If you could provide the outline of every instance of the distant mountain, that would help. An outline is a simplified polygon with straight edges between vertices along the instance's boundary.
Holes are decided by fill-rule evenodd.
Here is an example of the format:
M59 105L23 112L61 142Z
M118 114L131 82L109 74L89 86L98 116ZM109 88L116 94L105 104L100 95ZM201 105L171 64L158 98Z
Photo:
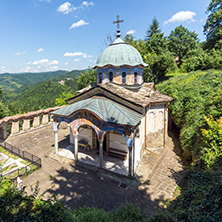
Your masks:
M7 106L8 104L13 114L22 113L50 107L55 105L55 99L59 97L62 92L72 91L74 93L77 89L77 78L80 74L80 72L85 72L78 70L74 70L70 72L64 71L60 71L48 73L38 73L36 74L41 76L41 81L36 79L37 78L32 76L37 73L31 73L17 74L20 75L13 80L18 86L18 84L24 76L27 84L20 85L16 88L14 83L12 90L10 92L7 88L3 89L3 101ZM9 83L12 83L12 78L13 78L15 74L3 74L3 76L0 75L0 85L3 88L1 84L6 84L3 86L9 85ZM58 84L63 79L64 85ZM31 84L27 83L31 80L29 79L33 79ZM44 79L44 78L53 76L52 78ZM2 80L7 82L6 83L2 83Z
M33 73L22 73L16 74L8 73L0 74L0 86L3 91L3 92L10 91L12 92L16 90L25 85L30 84L38 83L61 75L67 74L70 72L62 70L58 70L58 71L51 72Z

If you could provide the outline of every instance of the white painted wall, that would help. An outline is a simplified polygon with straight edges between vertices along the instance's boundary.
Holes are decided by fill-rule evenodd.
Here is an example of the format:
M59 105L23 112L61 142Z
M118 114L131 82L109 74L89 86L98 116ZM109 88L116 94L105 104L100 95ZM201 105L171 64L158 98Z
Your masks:
M135 141L135 167L136 167L141 158L140 155L141 145L140 147L141 141L140 143L140 138L136 138Z
M147 129L147 134L152 133L154 133L164 128L164 105L156 105L158 106L153 106L149 108L148 107L147 114L147 123L146 121Z
M128 148L126 140L124 136L112 133L109 133L109 146L110 148L114 148L118 149L122 151L128 152Z
M141 120L141 124L139 126L139 133L140 147L140 151L142 148L142 146L145 140L145 116L143 116Z
M79 131L79 136L78 141L83 140L87 141L90 145L92 148L92 129L80 128Z

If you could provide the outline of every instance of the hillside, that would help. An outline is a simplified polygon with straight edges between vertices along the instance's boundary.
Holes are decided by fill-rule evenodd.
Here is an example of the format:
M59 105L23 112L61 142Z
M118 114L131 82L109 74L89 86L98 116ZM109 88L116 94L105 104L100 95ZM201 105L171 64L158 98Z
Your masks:
M68 71L60 70L52 72L34 73L25 73L13 74L9 73L1 74L0 77L0 87L1 87L3 91L14 91L25 85L37 83L45 80L69 73Z
M66 72L59 75L57 71L53 77L46 80L40 82L38 81L34 83L30 84L24 85L11 92L5 90L3 96L3 102L8 105L12 113L13 114L22 113L36 110L55 106L55 99L60 97L63 92L69 92L73 94L77 89L77 82L76 77L80 75L80 70L74 70L68 73ZM60 85L58 82L64 79L64 85ZM32 77L27 76L26 79L31 79ZM16 80L20 80L19 76ZM47 76L50 77L50 75ZM27 74L22 74L25 75Z

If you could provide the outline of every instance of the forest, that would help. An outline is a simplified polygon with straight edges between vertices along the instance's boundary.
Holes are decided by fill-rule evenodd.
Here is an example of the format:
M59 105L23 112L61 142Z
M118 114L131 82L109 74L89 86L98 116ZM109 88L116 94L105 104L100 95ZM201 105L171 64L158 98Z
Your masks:
M8 212L16 210L15 196L19 196L20 209L28 219L36 220L34 212L46 219L53 216L55 222L59 218L64 221L70 221L70 218L77 221L101 221L100 219L112 221L221 221L222 215L222 140L222 0L212 0L206 10L208 17L203 29L207 41L200 42L196 33L181 25L177 27L167 36L161 31L157 18L154 18L146 30L144 39L136 39L131 35L126 35L123 40L133 46L141 53L144 61L149 65L144 71L144 78L145 82L153 81L160 92L168 94L174 99L169 106L170 116L179 134L182 152L181 158L185 167L184 177L179 187L180 194L172 199L163 201L162 208L152 217L148 218L135 206L123 206L114 212L105 212L99 209L85 208L78 210L69 210L64 208L62 203L55 199L45 202L34 196L24 198L20 196L9 186L9 182L2 183L0 187L0 215L2 216L7 205ZM50 106L61 105L65 104L65 100L76 94L78 90L85 87L96 80L95 70L90 69L79 72L72 76L69 72L49 79L42 82L20 86L20 82L10 81L11 91L6 93L5 88L1 84L0 97L0 118L17 113L22 113ZM71 80L66 80L64 86L59 85L57 81L67 78L68 74ZM13 200L14 205L10 206L9 202L2 202L2 196L7 200ZM32 205L32 211L24 210ZM50 95L44 99L44 94Z

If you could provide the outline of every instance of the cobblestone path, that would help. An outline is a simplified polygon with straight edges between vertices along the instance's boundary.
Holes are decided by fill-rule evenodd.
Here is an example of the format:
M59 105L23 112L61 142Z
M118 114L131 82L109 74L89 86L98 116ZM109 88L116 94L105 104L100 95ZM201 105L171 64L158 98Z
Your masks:
M30 193L33 186L39 181L40 194L47 191L45 195L55 194L59 198L64 198L67 204L74 208L80 207L84 205L89 206L99 207L107 210L111 210L119 206L123 203L129 202L138 204L149 215L153 214L157 206L157 204L161 199L170 198L181 179L182 171L182 165L179 158L174 151L174 143L171 141L166 149L152 150L145 151L143 158L137 169L137 179L126 188L122 188L119 182L111 180L97 172L74 164L72 160L67 160L66 158L62 158L58 161L52 158L54 139L52 124L29 132L8 138L6 141L7 142L42 158L42 168L24 179L24 185L27 186L26 192ZM69 143L68 139L69 130L64 130L60 129L58 134L59 136L59 148L65 148Z

